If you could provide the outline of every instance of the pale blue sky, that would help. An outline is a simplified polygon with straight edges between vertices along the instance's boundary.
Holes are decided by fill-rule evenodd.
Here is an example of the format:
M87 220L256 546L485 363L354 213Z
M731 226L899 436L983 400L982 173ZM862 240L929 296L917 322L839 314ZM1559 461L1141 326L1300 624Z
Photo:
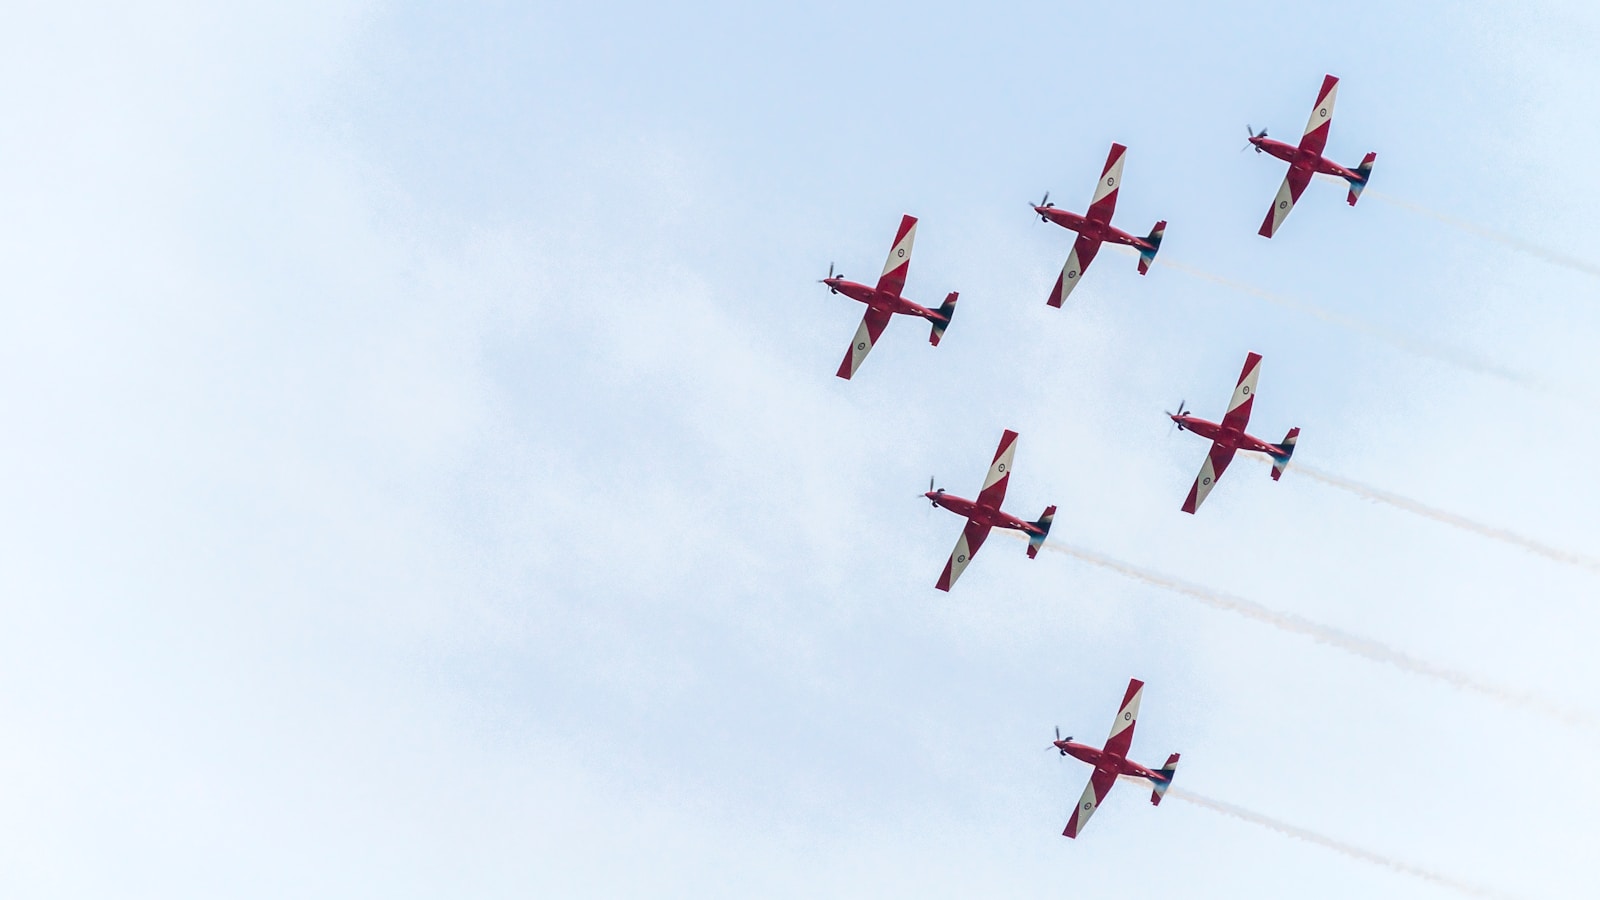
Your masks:
M1129 7L900 5L541 7L489 2L444 5L26 6L0 39L5 304L0 304L0 687L0 879L21 896L814 896L1449 897L1452 891L1192 806L1120 787L1076 843L1059 835L1088 770L1046 750L1053 729L1099 741L1130 675L1149 683L1133 752L1146 763L1183 752L1177 785L1511 897L1585 897L1594 827L1593 729L1490 701L1049 553L995 538L947 597L931 588L961 522L915 498L931 473L956 493L975 492L1002 428L1022 433L1008 507L1030 517L1059 504L1052 538L1299 615L1596 717L1596 576L1361 499L1241 460L1194 519L1177 511L1205 448L1160 417L1177 400L1219 416L1246 351L1265 354L1255 430L1304 429L1296 461L1594 556L1600 491L1585 454L1599 434L1596 279L1394 205L1384 195L1592 260L1600 182L1586 165L1597 16L1585 6L1158 4ZM1160 266L1141 279L1131 257L1107 251L1062 311L1043 302L1071 242L1024 209L1042 193L1081 209L1112 140L1130 146L1117 223L1137 233L1169 220L1161 257L1303 301L1421 344L1476 355L1545 386L1517 386ZM853 278L874 276L903 212L922 218L907 294L928 302L960 289L961 310L939 349L914 322L895 321L852 383L832 377L861 309L815 284L832 261ZM1316 182L1273 241L1255 236L1284 166L1239 150L1247 122L1292 140L1328 71L1343 78L1329 154L1350 164L1376 149L1372 194L1351 210L1340 186Z

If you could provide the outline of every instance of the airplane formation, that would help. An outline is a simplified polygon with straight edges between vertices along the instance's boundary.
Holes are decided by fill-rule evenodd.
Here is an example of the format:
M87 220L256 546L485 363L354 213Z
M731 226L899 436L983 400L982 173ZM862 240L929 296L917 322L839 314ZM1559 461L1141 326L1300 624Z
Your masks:
M1166 220L1156 222L1148 235L1140 237L1111 225L1121 185L1127 147L1114 142L1084 214L1055 207L1047 191L1038 204L1028 204L1041 220L1075 232L1073 246L1045 302L1060 309L1106 242L1127 246L1138 252L1138 274L1147 274L1165 237ZM852 379L896 313L923 319L930 324L929 342L937 347L953 319L958 293L951 290L938 308L925 307L903 296L918 219L904 215L879 279L873 286L846 280L831 264L822 285L866 305L866 312L836 373L841 379ZM1250 351L1220 423L1198 418L1182 403L1168 417L1177 430L1193 433L1212 442L1180 510L1195 515L1240 450L1264 454L1272 462L1271 479L1280 480L1294 452L1300 429L1292 426L1280 443L1270 443L1247 432L1261 369L1262 355ZM976 499L957 497L931 482L922 497L966 520L935 587L948 593L996 527L1016 531L1027 537L1027 556L1034 559L1047 538L1057 507L1049 504L1036 521L1026 521L1002 510L1018 443L1018 432L1005 430ZM1289 164L1288 172L1257 234L1273 238L1316 173L1339 177L1349 183L1348 204L1354 206L1369 181L1376 154L1369 152L1354 170L1325 158L1339 79L1327 74L1298 144L1276 141L1248 126L1248 146ZM1172 783L1180 754L1172 753L1162 767L1153 770L1128 759L1145 683L1132 678L1106 743L1100 749L1057 736L1051 747L1094 767L1088 786L1072 812L1063 834L1076 839L1120 776L1144 779L1152 786L1151 804L1158 805Z

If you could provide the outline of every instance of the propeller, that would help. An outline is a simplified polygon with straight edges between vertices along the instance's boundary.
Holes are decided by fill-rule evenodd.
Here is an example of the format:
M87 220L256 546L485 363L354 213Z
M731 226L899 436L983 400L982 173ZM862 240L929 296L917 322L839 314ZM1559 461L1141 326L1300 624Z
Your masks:
M820 283L826 284L830 281L835 278L834 264L830 262L828 274L826 278L818 281ZM836 288L830 285L830 291L834 293L838 292ZM840 273L838 277L843 278L842 273Z
M1186 407L1186 401L1181 399L1178 412L1174 413L1170 411L1165 411L1169 418L1175 417L1181 417L1188 414ZM1173 424L1177 430L1187 430L1182 424L1174 419ZM1169 429L1169 436L1171 432Z
M941 488L936 490L934 486L935 480L934 476L930 476L928 492L942 495L946 490ZM938 503L930 501L932 506L937 507ZM924 497L927 495L919 495Z
M1037 208L1053 208L1053 204L1049 203L1049 193L1047 190L1038 204L1029 204ZM1041 214L1041 221L1048 221L1048 218Z
M1059 726L1056 726L1055 731L1056 743L1063 741L1060 732ZM1066 751L1061 749L1054 744L1048 749L1057 749L1063 756L1067 755ZM1072 736L1069 735L1063 740L1068 741L1072 741Z
M1254 146L1249 142L1259 138L1265 138L1268 130L1264 127L1259 133L1254 131L1253 126L1247 125L1247 135L1250 137L1245 146L1241 148L1241 154L1247 147ZM1256 152L1263 152L1259 146L1255 146Z

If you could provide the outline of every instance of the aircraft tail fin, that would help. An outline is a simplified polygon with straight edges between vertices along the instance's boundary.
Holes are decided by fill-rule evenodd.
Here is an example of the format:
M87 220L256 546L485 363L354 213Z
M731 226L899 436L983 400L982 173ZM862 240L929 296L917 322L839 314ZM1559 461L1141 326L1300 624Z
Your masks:
M1273 459L1273 466L1271 476L1274 481L1279 480L1286 469L1293 454L1300 430L1298 426L1289 430L1283 442L1274 445L1280 452L1282 456L1274 454Z
M1056 506L1052 505L1045 509L1040 519L1031 524L1038 529L1038 533L1030 533L1027 554L1030 559L1036 557L1038 551L1042 546L1051 527L1056 510Z
M1145 240L1150 244L1150 249L1139 248L1140 260L1138 266L1139 275L1146 274L1149 268L1153 263L1164 235L1166 221L1162 220L1157 223Z
M937 347L953 317L953 313L958 299L958 292L950 292L943 303L936 311L942 319L933 320L931 326L930 343Z
M1376 152L1369 152L1355 171L1359 180L1349 179L1350 186L1348 200L1349 205L1354 206L1368 182L1376 156Z
M1156 773L1158 777L1152 781L1153 791L1151 798L1152 805L1159 805L1164 795L1170 786L1181 754L1173 753L1168 758L1164 766Z

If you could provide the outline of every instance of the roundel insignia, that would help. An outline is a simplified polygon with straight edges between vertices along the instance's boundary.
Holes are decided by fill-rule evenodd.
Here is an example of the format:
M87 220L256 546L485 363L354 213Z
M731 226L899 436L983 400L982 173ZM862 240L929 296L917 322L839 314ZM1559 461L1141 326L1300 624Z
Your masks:
M1123 719L1126 721L1132 721L1132 713L1125 711L1123 714Z
M903 258L905 255L905 248L897 248L896 253L897 257Z
M964 554L959 554L956 558L957 563L965 563L967 560L967 556Z
M1211 477L1206 477L1202 479L1202 485L1209 485L1213 482Z
M1278 205L1278 209L1287 209L1288 205L1288 201L1280 201Z
M1067 274L1067 279L1074 279L1078 274L1078 270L1070 270Z
M1106 179L1106 185L1109 187L1114 186L1115 182L1114 176L1108 176Z
M1245 385L1241 387L1241 393L1248 395L1251 390L1249 385Z
M1092 801L1085 801L1081 807L1086 811L1091 810L1093 806Z
M856 348L859 350L865 350L867 346L866 341L856 343Z
M1318 112L1320 117L1325 119L1328 115L1328 110L1325 108L1319 108Z
M1002 462L997 465L997 471L1003 472L1006 471L1006 466L1004 462Z

